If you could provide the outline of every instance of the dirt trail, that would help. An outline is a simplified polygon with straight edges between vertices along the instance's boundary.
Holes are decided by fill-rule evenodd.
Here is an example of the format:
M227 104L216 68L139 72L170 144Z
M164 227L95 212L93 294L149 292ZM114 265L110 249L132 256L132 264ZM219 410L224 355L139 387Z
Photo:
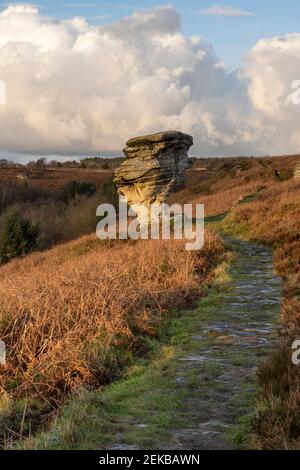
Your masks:
M175 448L203 449L230 448L227 438L229 433L234 437L236 445L243 442L243 424L247 425L253 408L255 392L255 378L257 366L270 350L275 334L281 299L281 280L273 272L271 251L267 247L244 241L231 241L232 247L237 254L230 271L232 280L220 304L215 307L216 311L212 313L212 306L208 307L213 318L204 325L198 337L199 347L193 353L179 359L182 364L178 369L177 384L184 386L186 370L198 373L199 383L199 392L186 406L196 412L189 429L179 429L172 431L178 443ZM202 343L208 337L214 338L209 346L203 348Z
M49 433L41 434L34 443L35 448L46 449L100 449L131 450L136 449L153 450L191 450L244 448L248 446L251 420L254 412L257 388L256 370L259 364L266 359L276 340L281 299L281 279L273 273L271 250L261 245L246 241L226 239L235 254L228 273L226 262L217 268L215 284L200 301L197 308L174 315L163 328L158 339L148 339L149 357L135 360L120 379L101 390L83 391L64 407L64 414Z
M143 423L134 413L125 419L125 427L136 426L135 437L120 431L108 449L124 449L141 448L141 441L147 449L228 449L243 446L249 430L249 425L254 408L256 391L256 372L258 364L265 359L275 340L281 299L281 280L273 272L271 251L266 247L250 242L234 240L228 240L236 255L230 269L231 281L215 302L202 300L196 312L197 316L196 327L186 340L184 347L178 350L172 364L171 371L165 370L168 380L167 385L170 389L170 401L175 391L183 397L180 405L174 405L174 426L170 428L170 421L162 434L157 424L157 438L152 436L147 446L147 428L159 421L156 413L162 413L158 392L157 406L151 401L151 410L147 410L147 399L144 403L146 411ZM157 393L154 385L153 394ZM139 395L135 399L138 404Z

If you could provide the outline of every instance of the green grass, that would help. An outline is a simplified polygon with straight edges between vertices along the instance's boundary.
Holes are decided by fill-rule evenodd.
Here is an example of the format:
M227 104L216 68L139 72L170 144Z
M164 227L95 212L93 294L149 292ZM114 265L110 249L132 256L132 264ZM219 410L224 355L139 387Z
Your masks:
M147 345L149 352L147 359L138 359L124 373L120 380L97 391L80 390L71 396L62 408L60 415L51 425L49 430L28 439L18 447L40 449L89 449L102 448L115 442L124 441L128 444L134 444L141 448L156 448L158 443L169 438L170 428L189 426L189 412L184 405L193 395L193 391L200 382L194 371L186 371L184 378L187 387L174 387L178 365L178 357L194 350L197 342L193 337L212 317L218 303L222 301L222 286L228 279L228 264L224 263L217 269L215 287L207 289L207 296L200 301L197 309L190 311L174 312L173 318L163 325L158 339L147 339ZM201 341L201 347L205 350L215 339L207 338ZM206 366L216 368L216 365Z
M146 358L132 358L132 363L123 373L119 380L99 390L91 391L84 389L70 396L55 421L51 423L49 429L23 442L19 447L29 449L104 449L116 444L134 445L142 449L158 449L162 445L168 446L173 444L174 429L189 429L203 421L200 409L204 402L199 400L199 396L207 396L208 406L213 406L216 395L222 392L223 383L217 380L223 369L219 362L207 361L202 364L201 369L187 367L179 360L190 354L205 355L205 351L218 343L218 334L206 330L207 326L222 319L222 306L233 288L230 282L240 275L233 265L229 272L229 267L234 257L230 252L225 261L215 268L215 279L212 287L206 286L204 296L194 310L173 312L172 317L161 324L158 339L144 339L148 353ZM250 390L248 382L242 382L241 389L231 397L225 387L224 398L228 403L227 417L232 425L224 428L223 440L228 443L228 448L246 448L251 432L251 421L256 391ZM214 352L214 360L225 358L234 367L245 366L245 361L252 360L242 351L232 351L230 344L224 344L222 350ZM181 387L177 382L178 378L184 382ZM219 227L223 219L215 222Z

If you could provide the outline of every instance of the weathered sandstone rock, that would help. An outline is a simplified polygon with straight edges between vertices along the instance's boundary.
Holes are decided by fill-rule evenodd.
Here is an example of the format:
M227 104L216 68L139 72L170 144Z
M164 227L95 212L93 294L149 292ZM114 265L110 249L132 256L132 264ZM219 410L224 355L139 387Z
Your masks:
M294 178L300 178L300 160L296 165L294 169Z
M191 164L187 153L189 149L193 144L193 138L187 134L175 131L166 131L160 133L144 136L134 138L128 141L124 152L126 156L126 160L120 167L116 169L114 180L118 188L120 194L126 197L127 203L131 206L138 204L143 204L148 207L152 204L159 204L163 203L170 192L183 186L184 182L184 172Z

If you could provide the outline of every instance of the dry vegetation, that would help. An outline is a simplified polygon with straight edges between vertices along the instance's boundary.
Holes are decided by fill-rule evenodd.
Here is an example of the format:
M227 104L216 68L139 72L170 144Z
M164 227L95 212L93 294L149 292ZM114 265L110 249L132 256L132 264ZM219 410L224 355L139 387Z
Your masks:
M7 365L1 366L2 416L0 423L2 442L5 436L7 446L11 440L34 431L44 414L48 415L59 405L69 391L82 385L93 387L108 383L133 356L145 352L146 344L142 337L154 336L159 326L170 310L188 303L197 295L201 295L203 283L209 281L212 264L221 256L223 245L219 238L207 231L205 248L200 252L187 252L182 241L101 242L90 236L43 253L33 254L22 260L15 260L0 268L0 294L1 298L0 315L0 337L5 341L7 348Z
M95 183L96 185L100 185L110 177L112 171L97 169L99 170L90 170L77 168L61 169L48 169L32 170L12 169L0 168L0 186L15 185L21 186L23 182L18 177L18 175L26 174L28 178L27 181L29 186L33 189L39 190L41 189L47 192L56 193L62 189L68 182L75 180Z
M7 365L1 366L2 416L0 423L0 437L4 446L10 446L11 441L35 432L63 401L67 393L81 386L96 387L109 382L118 376L120 370L131 362L135 356L147 352L147 337L155 336L172 309L183 306L202 293L203 285L210 281L212 265L220 260L224 249L220 239L207 230L205 248L197 253L185 251L182 241L101 242L91 236L12 262L0 268L0 337L5 341L8 350ZM224 223L231 230L273 246L275 267L285 281L284 299L282 311L282 342L260 371L261 397L259 411L253 426L257 437L254 445L259 448L300 448L300 370L291 363L291 343L300 337L300 237L300 183L291 179L295 157L260 159L217 159L197 161L189 172L187 188L170 198L170 202L203 202L207 217L228 213ZM53 208L53 219L49 210L50 224L70 227L74 218L73 237L87 231L90 227L78 228L92 218L87 215L94 210L94 202L92 198L89 205L84 204L75 206L76 216L67 220Z
M29 177L26 181L16 179L21 170L0 168L0 236L8 212L15 210L37 227L39 232L39 239L38 248L42 250L50 248L59 243L75 239L83 235L93 232L97 223L96 210L99 204L106 202L114 203L115 191L112 182L112 172L107 170L73 168L67 169L63 168L55 169L27 170ZM95 193L91 195L81 194L67 200L65 196L66 190L73 181L80 184L88 183L95 188Z
M239 160L240 168L236 171L237 160L202 162L201 166L206 166L209 171L190 177L191 185L180 193L179 200L186 201L200 202L205 204L205 213L208 217L227 213L223 226L233 233L248 237L273 247L274 251L274 267L284 280L283 300L281 314L281 332L280 345L276 347L271 357L259 370L259 381L261 389L257 416L252 425L256 435L253 445L260 449L300 449L300 367L292 364L292 343L300 337L300 180L292 179L292 171L299 156L260 159Z
M174 194L170 198L170 202L186 202L201 203L205 205L205 214L208 216L218 215L227 212L237 205L247 196L254 195L266 189L272 185L290 179L293 174L293 170L295 163L300 157L289 156L289 157L244 158L233 158L205 159L196 162L188 173L186 188L179 193ZM205 171L196 171L202 167Z
M281 315L282 327L282 339L280 347L274 351L270 361L261 368L259 377L262 390L259 414L255 422L255 430L259 436L256 445L261 448L272 449L300 449L300 376L299 367L292 364L291 357L292 352L291 347L293 342L300 337L300 181L294 180L273 185L253 201L235 209L230 217L229 221L244 227L247 233L259 240L274 247L274 265L276 270L285 280Z

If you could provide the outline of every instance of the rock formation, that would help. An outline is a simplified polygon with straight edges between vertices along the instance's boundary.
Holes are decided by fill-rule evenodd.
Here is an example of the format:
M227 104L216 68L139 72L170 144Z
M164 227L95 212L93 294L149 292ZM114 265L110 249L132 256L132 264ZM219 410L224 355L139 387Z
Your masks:
M294 169L294 178L298 178L296 179L300 178L300 160L296 165Z
M187 134L175 131L166 131L160 133L138 137L129 140L124 151L126 158L125 162L116 170L114 180L118 188L119 194L125 196L128 204L132 207L138 204L142 204L148 208L152 204L159 204L163 203L170 192L183 186L184 182L184 172L191 164L187 153L189 149L193 144L193 138Z

